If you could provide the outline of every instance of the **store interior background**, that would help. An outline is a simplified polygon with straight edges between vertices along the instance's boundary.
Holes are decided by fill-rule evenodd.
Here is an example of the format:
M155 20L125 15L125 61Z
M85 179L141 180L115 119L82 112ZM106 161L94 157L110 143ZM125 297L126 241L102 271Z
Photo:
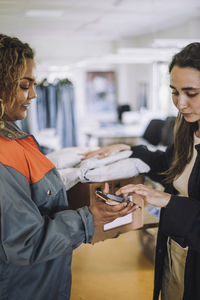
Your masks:
M168 116L176 116L176 111L173 107L169 87L168 65L173 55L189 42L200 41L200 0L39 0L0 0L0 31L4 34L18 37L24 41L29 42L36 52L38 82L44 86L54 86L65 79L72 90L70 108L74 118L68 119L65 127L74 138L63 142L59 130L61 123L65 125L65 120L56 115L53 126L43 124L38 129L38 109L35 105L29 110L26 124L17 124L33 133L43 147L44 154L64 147L78 147L83 148L100 146L116 142L133 144L139 141L151 119L160 119L165 120ZM116 239L103 242L93 246L84 245L75 251L73 262L73 273L72 300L140 299L145 300L151 299L153 284L153 262L142 255L137 240L136 233L130 232ZM124 112L119 121L119 107L123 108L125 104L129 111Z
M63 146L96 146L107 143L120 141L133 143L137 137L142 135L146 126L151 118L163 118L177 114L171 103L167 66L173 54L187 43L200 40L200 4L198 0L110 0L57 0L30 1L22 0L0 0L0 24L1 32L10 35L15 35L31 44L35 48L38 67L38 83L47 78L48 83L54 84L56 79L58 80L66 78L72 82L74 94L73 98L75 130L75 141L62 144L60 137L56 136L56 130L44 130L40 132L31 124L36 124L37 120L33 110L29 112L32 120L29 125L29 129L49 151L56 150ZM88 72L99 72L99 83L94 84L92 89L106 89L101 76L106 76L104 72L112 72L112 96L109 90L101 93L104 105L90 102L88 88L89 90ZM120 123L118 118L117 107L123 105L128 105L131 112L124 114ZM115 104L110 106L109 101Z

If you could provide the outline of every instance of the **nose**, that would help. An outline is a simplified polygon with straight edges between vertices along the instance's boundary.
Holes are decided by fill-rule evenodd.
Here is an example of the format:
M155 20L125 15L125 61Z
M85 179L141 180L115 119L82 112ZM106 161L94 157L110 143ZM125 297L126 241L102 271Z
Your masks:
M29 95L28 95L30 100L31 99L37 98L37 94L34 86L30 88L32 89L29 90Z
M177 101L176 106L180 111L184 109L188 106L187 101L187 96L182 94L181 96L181 94L177 97Z

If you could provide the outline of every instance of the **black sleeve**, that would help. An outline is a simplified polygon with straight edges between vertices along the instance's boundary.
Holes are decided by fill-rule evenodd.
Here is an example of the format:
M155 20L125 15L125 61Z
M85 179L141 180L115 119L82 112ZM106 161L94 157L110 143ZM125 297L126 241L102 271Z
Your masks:
M139 146L132 146L131 149L133 153L131 157L138 158L145 162L150 168L150 170L148 174L147 174L151 179L161 183L164 178L164 177L165 176L160 174L168 169L172 160L173 154L173 146L168 147L165 151L159 151L161 150L154 151L150 151L147 147L142 145L137 145Z

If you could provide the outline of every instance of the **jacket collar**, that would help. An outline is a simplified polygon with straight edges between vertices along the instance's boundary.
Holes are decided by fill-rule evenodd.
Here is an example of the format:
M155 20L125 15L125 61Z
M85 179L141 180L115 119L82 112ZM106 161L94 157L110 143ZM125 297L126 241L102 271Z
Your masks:
M21 138L27 135L27 134L22 131L13 123L4 122L4 127L2 128L0 128L0 137L8 138L9 140L13 140L19 138Z

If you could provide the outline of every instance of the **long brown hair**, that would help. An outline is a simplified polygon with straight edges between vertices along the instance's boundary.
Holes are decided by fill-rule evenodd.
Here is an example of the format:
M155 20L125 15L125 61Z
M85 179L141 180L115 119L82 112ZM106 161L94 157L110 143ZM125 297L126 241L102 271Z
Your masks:
M26 68L26 58L34 59L34 50L30 47L28 43L24 43L15 37L11 37L1 34L0 35L0 122L1 127L6 114L6 110L13 106L15 102L20 83L20 80L25 72Z
M180 175L183 171L187 163L189 163L192 157L193 151L194 133L198 128L198 123L196 122L192 123L186 122L181 114L179 113L176 119L174 130L174 155L172 163L170 167L164 174L166 176L165 181L166 183L170 183ZM196 69L200 72L200 43L191 43L184 48L178 53L174 56L169 66L170 74L174 66L177 66L183 68L188 67Z

